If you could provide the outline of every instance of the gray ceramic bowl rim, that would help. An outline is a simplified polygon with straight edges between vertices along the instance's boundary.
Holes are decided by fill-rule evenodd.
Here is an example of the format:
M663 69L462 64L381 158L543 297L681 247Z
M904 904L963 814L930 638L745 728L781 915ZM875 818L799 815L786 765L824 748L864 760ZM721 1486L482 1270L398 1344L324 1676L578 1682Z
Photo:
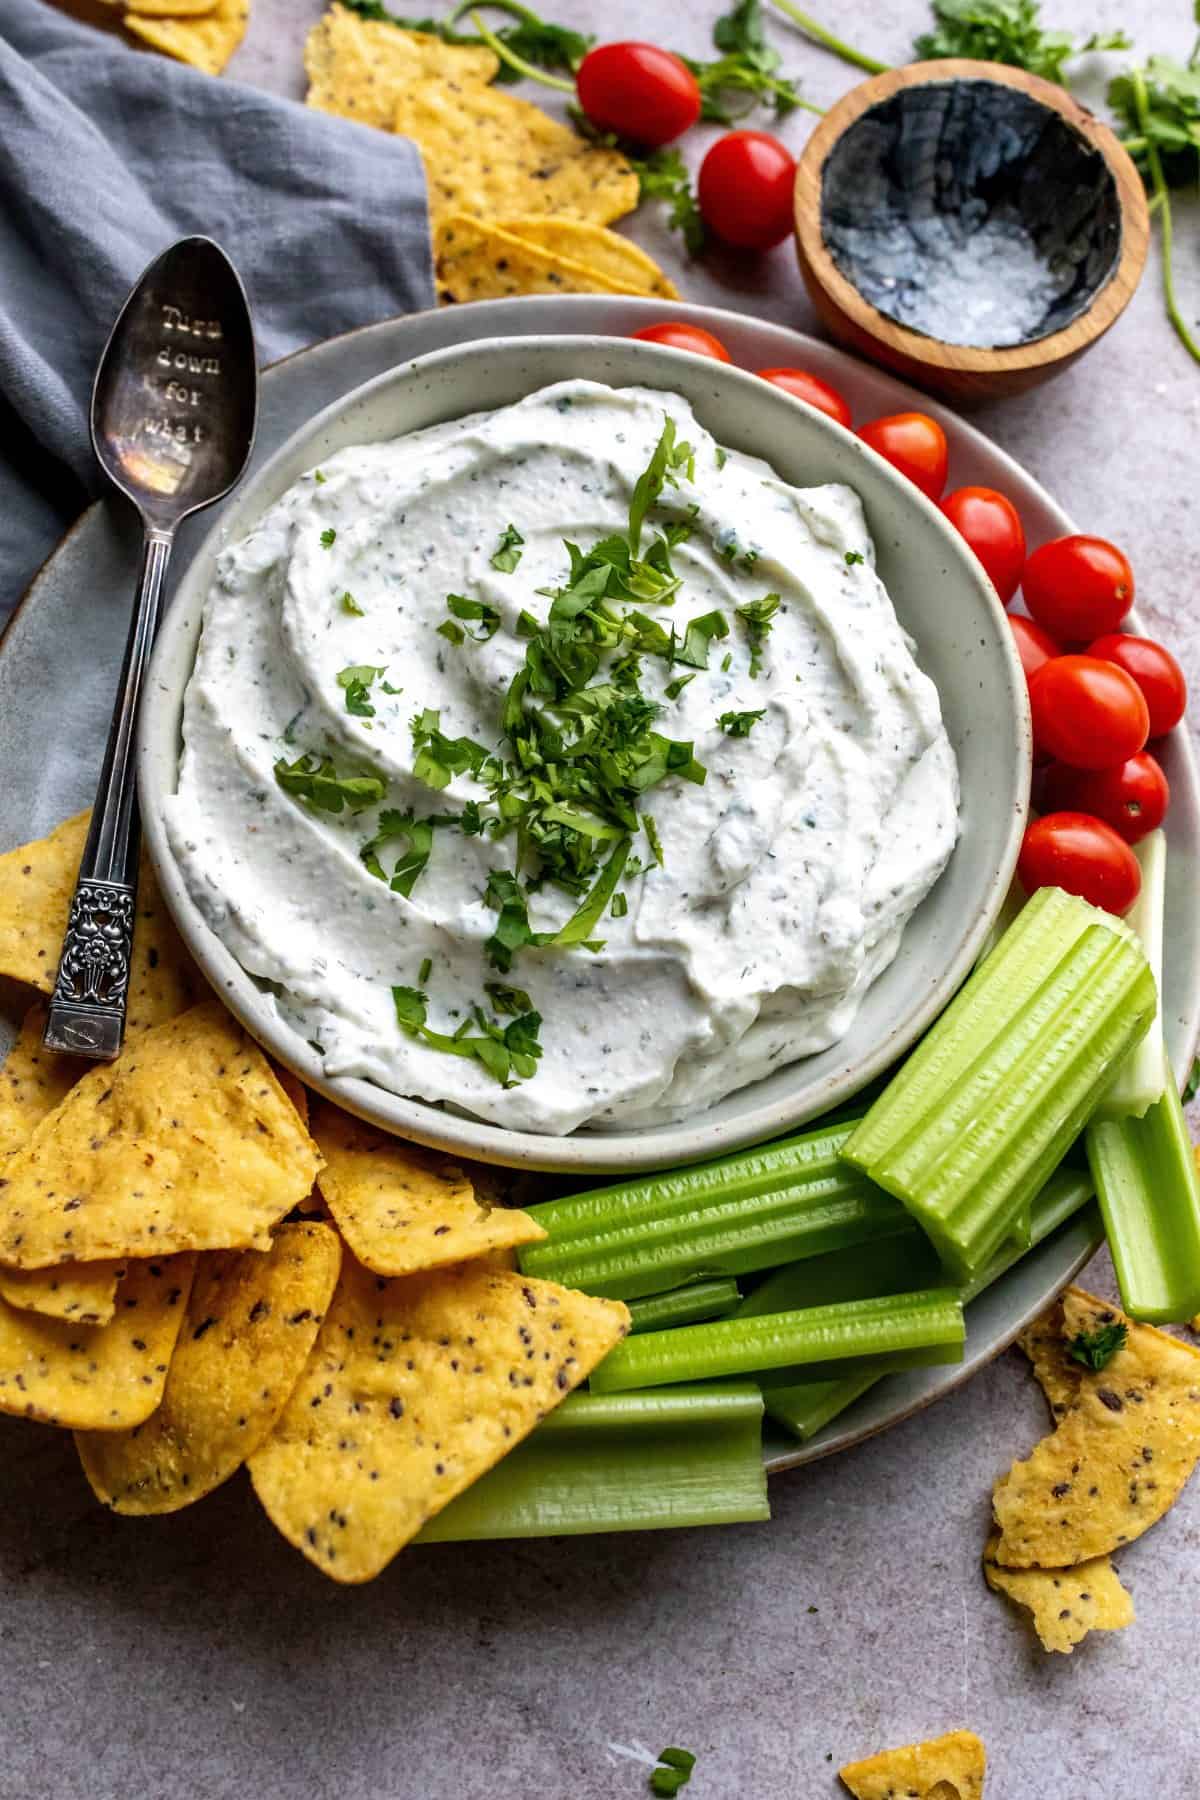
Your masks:
M576 1132L560 1138L500 1127L389 1091L366 1079L327 1076L311 1046L278 1017L272 1002L207 925L187 889L167 840L161 801L177 787L183 693L192 670L204 592L196 592L198 575L222 547L246 534L275 500L279 471L317 441L350 414L392 387L453 366L496 357L526 358L566 346L583 361L605 350L629 353L665 378L654 384L685 393L701 377L693 354L627 338L569 334L475 340L428 353L367 381L321 410L288 438L237 494L198 547L168 610L147 679L139 724L139 791L146 842L166 903L189 950L212 986L253 1037L313 1089L390 1132L463 1156L504 1166L575 1173L620 1173L685 1164L771 1139L848 1101L901 1056L940 1013L973 964L1003 903L1013 874L1026 818L1032 750L1026 683L1008 629L996 631L1012 728L1007 767L992 770L1004 787L989 805L1004 808L1008 821L998 854L979 872L979 907L960 931L937 981L896 1014L873 1048L849 1070L809 1087L802 1102L786 1098L749 1104L732 1120L703 1115L651 1132ZM703 378L741 388L752 409L779 410L865 459L904 509L923 513L984 614L1003 622L1004 608L962 540L937 507L849 430L747 371L703 358ZM805 1061L789 1065L801 1087Z

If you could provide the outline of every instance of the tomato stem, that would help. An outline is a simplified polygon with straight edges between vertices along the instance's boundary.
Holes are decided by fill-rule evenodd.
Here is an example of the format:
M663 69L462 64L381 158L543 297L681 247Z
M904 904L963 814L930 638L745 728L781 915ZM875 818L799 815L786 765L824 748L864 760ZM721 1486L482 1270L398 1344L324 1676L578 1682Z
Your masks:
M872 74L885 72L890 66L853 48L828 31L809 15L802 11L789 0L771 0L772 4L793 22L801 32L849 64Z
M519 56L482 22L477 11L470 12L471 21L483 41L504 63L523 76L555 90L574 96L576 92L575 84L551 75Z
M1144 152L1150 176L1154 203L1160 215L1162 242L1162 276L1166 311L1177 336L1194 360L1200 363L1200 344L1192 334L1183 318L1175 290L1173 266L1173 221L1168 189L1157 144L1150 135L1148 99L1142 70L1135 68L1130 72L1138 122L1146 141Z

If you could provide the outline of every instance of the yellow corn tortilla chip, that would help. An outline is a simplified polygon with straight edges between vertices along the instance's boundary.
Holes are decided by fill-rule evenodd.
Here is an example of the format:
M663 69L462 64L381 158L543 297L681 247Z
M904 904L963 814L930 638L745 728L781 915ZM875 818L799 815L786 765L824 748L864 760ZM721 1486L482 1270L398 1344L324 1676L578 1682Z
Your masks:
M106 5L123 7L130 14L152 17L179 18L190 18L211 14L215 9L218 0L103 0Z
M22 1268L38 1268L65 1261L164 1254L183 1249L270 1248L269 1228L309 1192L319 1164L315 1147L261 1052L215 1000L134 1037L114 1064L94 1068L0 1169L0 1261Z
M841 1767L839 1777L857 1800L981 1800L986 1769L985 1747L977 1735L962 1729L918 1744L883 1751L866 1759Z
M185 1312L196 1258L185 1255L131 1264L111 1323L93 1327L44 1318L0 1303L0 1411L68 1428L89 1430L122 1429L141 1423L159 1406L172 1352Z
M1120 1630L1134 1622L1134 1605L1107 1556L1093 1558L1072 1568L1011 1570L1002 1567L994 1561L999 1536L993 1532L985 1548L983 1562L987 1585L1027 1610L1041 1644L1048 1651L1070 1654L1091 1630Z
M61 823L49 836L0 855L0 974L52 993L69 909L91 814L85 811ZM191 1006L204 987L169 917L145 851L140 862L136 920L127 999L127 1032L132 1033L159 1023Z
M391 131L397 103L408 89L427 80L485 84L494 79L500 60L486 47L447 45L433 35L402 30L384 21L369 21L335 4L310 31L305 44L304 63L309 86L306 98L309 106Z
M217 0L211 11L199 18L148 18L126 11L123 20L126 29L153 47L176 59L215 76L221 73L244 37L249 17L249 0Z
M61 1056L45 1050L41 1041L46 1019L46 1005L39 1001L29 1012L0 1072L0 1174L8 1157L25 1142L41 1119L57 1106L80 1077L94 1065L84 1059ZM112 1318L117 1282L124 1266L116 1260L86 1264L71 1261L49 1270L24 1271L0 1267L0 1298L13 1306L82 1323L103 1324Z
M645 251L622 235L591 221L523 213L490 221L496 228L569 262L584 266L621 285L622 291L643 293L666 298L679 299L678 288Z
M272 1070L280 1086L294 1108L303 1124L307 1127L309 1122L309 1107L307 1090L301 1081L291 1071L271 1062Z
M1200 1456L1200 1352L1155 1328L1130 1321L1108 1302L1071 1287L1063 1298L1063 1330L1068 1340L1080 1332L1092 1334L1117 1318L1127 1324L1128 1340L1100 1372L1081 1368L1078 1395L1053 1432L995 1483L993 1505L1000 1536L994 1559L1006 1568L1062 1568L1092 1560L1138 1537L1164 1515L1177 1498Z
M625 157L613 150L592 145L533 105L504 92L475 83L427 83L413 87L397 99L392 128L418 145L425 166L431 214L459 211L491 219L507 214L547 214L609 223L634 209L638 199L638 179Z
M570 261L462 212L442 216L435 235L435 278L441 303L459 303L518 295L575 292L637 293L646 291L610 279L587 265Z
M311 1357L277 1427L249 1464L257 1495L278 1530L335 1581L357 1584L378 1574L425 1522L498 1462L585 1377L628 1329L628 1311L621 1303L592 1298L544 1281L467 1264L390 1281L372 1274L347 1254L336 1293Z
M486 1205L458 1164L377 1131L333 1105L321 1104L316 1108L312 1133L325 1162L318 1184L335 1222L356 1258L376 1274L399 1276L463 1261L488 1252L544 1239L547 1233L525 1212Z
M1018 1341L1021 1349L1032 1364L1033 1372L1045 1395L1054 1419L1060 1419L1077 1399L1084 1371L1083 1366L1068 1354L1063 1322L1063 1304L1060 1298L1022 1333Z
M305 1223L280 1226L270 1251L216 1252L199 1259L184 1322L166 1378L160 1406L145 1422L127 1431L79 1432L76 1441L85 1474L98 1498L120 1514L141 1515L173 1512L203 1497L231 1476L265 1439L283 1410L307 1359L336 1285L342 1252L337 1234L325 1224Z

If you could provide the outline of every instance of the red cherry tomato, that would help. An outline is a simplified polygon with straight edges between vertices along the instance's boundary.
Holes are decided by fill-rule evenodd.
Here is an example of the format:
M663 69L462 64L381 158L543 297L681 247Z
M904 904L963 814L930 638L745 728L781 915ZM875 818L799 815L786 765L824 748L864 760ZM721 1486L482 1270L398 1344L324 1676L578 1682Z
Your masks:
M1035 619L1063 641L1085 641L1116 630L1134 602L1135 584L1131 566L1122 552L1104 539L1072 534L1044 543L1028 557L1022 577L1022 590L1028 610Z
M1154 757L1144 751L1111 769L1086 772L1055 763L1045 774L1043 788L1044 804L1052 811L1064 810L1087 813L1109 824L1128 844L1135 844L1161 824L1169 802L1169 786L1165 775Z
M1087 654L1117 664L1133 678L1145 698L1150 717L1150 738L1157 738L1166 734L1182 719L1187 706L1187 685L1182 669L1172 654L1153 640L1120 633L1112 633L1098 639L1089 646Z
M840 392L817 376L807 371L795 368L772 368L758 371L760 377L814 407L847 428L851 426L852 417L850 407Z
M703 220L716 236L737 247L765 251L782 242L793 230L793 197L796 169L794 157L776 138L758 131L734 131L718 139L705 154L698 176L697 197Z
M1042 887L1058 886L1117 916L1126 913L1139 895L1141 882L1139 864L1127 843L1107 823L1080 812L1066 811L1049 814L1030 824L1025 833L1017 869L1021 884L1029 894Z
M1148 736L1149 716L1145 701L1131 676L1115 665L1082 655L1064 655L1044 664L1030 680L1029 689L1034 738L1038 749L1076 769L1103 769L1118 766L1143 749Z
M1063 654L1062 648L1052 636L1035 622L1021 615L1008 613L1007 617L1027 681L1048 661Z
M702 101L697 79L678 56L654 45L640 42L617 42L596 47L585 56L576 74L576 89L581 107L592 124L648 147L658 147L674 139L695 124L700 115Z
M858 435L900 472L906 475L933 501L938 501L945 487L948 469L948 447L944 431L937 421L921 413L908 412L883 417L861 427Z
M728 351L718 338L702 328L681 322L666 322L645 327L631 334L634 338L686 351L727 363L732 361Z
M954 491L941 502L941 510L964 538L982 565L1003 603L1010 601L1019 585L1026 552L1024 531L1017 510L1003 494L985 487L964 487Z

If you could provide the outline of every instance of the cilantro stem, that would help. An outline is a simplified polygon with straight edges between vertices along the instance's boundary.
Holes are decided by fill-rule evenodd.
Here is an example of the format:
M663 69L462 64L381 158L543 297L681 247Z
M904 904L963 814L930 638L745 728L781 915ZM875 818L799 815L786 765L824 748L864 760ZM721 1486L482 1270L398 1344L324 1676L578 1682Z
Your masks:
M871 74L884 73L890 66L855 49L833 35L810 16L794 5L791 0L770 0L772 4L790 20L802 33L847 63Z
M470 14L471 21L483 41L503 62L520 75L553 89L574 96L576 92L575 83L551 75L519 56L482 22L477 11L472 10Z
M1130 75L1138 122L1145 141L1144 152L1150 176L1154 203L1160 215L1162 242L1162 278L1166 311L1177 336L1194 360L1200 363L1200 345L1187 326L1178 303L1174 282L1173 259L1173 221L1168 189L1157 144L1151 135L1148 100L1142 69L1134 67Z

